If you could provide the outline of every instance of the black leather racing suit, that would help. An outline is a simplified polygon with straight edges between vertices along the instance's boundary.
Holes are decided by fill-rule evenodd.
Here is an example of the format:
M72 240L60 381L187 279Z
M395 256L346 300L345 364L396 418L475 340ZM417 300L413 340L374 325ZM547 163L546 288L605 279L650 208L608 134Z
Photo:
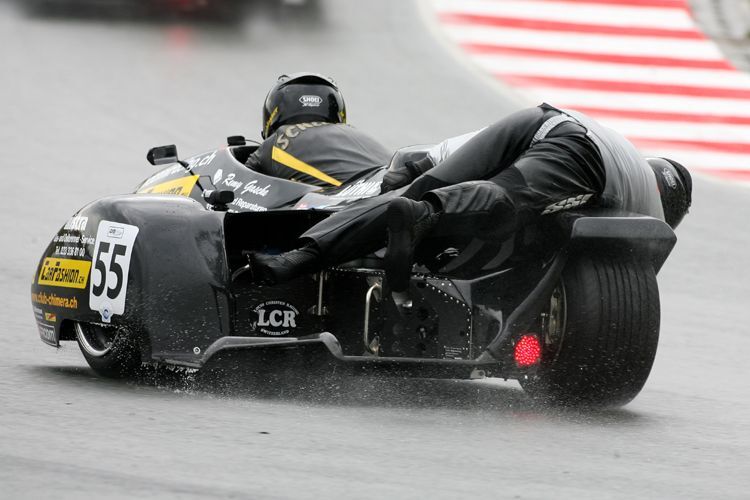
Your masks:
M372 138L349 125L320 122L312 122L282 126L266 139L254 153L247 159L246 166L263 174L325 187L338 186L345 182L355 174L371 168L386 165L393 154Z
M419 177L407 188L361 201L317 224L301 236L317 242L326 265L337 264L376 250L384 245L386 236L385 210L389 201L399 195L418 200L427 199L443 213L435 230L443 234L481 234L499 239L542 216L583 205L616 208L664 219L655 176L645 160L630 142L619 134L574 111L562 111L546 104L537 107L519 111L478 132L445 158L436 166Z

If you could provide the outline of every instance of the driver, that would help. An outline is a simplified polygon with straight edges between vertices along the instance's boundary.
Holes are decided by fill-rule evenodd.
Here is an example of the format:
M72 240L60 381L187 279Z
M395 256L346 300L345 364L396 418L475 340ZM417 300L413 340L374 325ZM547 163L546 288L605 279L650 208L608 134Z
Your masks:
M281 282L326 266L347 261L382 247L388 235L385 266L387 280L394 293L407 289L415 248L427 234L436 232L442 236L477 235L490 239L501 240L520 228L550 214L580 206L620 209L659 218L675 228L686 214L691 203L692 182L689 172L676 162L663 159L646 160L627 139L580 113L543 104L513 114L478 132L447 141L432 149L427 158L385 177L381 196L360 201L320 222L302 235L303 247L278 255L251 254L252 265L259 278L268 282Z
M263 174L323 187L337 187L356 174L369 169L386 165L393 154L374 139L346 123L346 111L343 97L336 84L331 78L315 73L300 72L289 75L282 75L268 93L263 106L263 129L261 134L264 141L245 163L247 167Z

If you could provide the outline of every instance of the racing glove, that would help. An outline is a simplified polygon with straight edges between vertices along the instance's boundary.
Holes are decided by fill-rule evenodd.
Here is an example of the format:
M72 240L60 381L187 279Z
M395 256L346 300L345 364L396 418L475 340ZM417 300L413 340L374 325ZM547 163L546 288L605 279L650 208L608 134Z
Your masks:
M434 166L432 160L428 156L416 161L406 161L403 168L389 170L383 178L381 185L381 194L398 189L409 184Z

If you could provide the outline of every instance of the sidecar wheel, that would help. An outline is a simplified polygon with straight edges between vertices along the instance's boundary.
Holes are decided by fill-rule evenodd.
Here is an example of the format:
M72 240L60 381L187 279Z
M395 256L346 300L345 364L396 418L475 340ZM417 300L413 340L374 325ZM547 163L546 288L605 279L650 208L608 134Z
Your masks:
M109 378L126 378L135 374L141 366L140 346L137 339L126 330L114 328L94 324L75 322L74 327L77 340L82 353L88 364L98 375Z
M524 390L532 396L564 404L578 404L598 406L616 406L626 404L638 394L648 378L655 356L658 342L660 318L660 306L655 271L649 263L627 258L583 256L571 261L565 269L561 282L551 300L551 305L544 322L544 342L541 363L536 372L519 380Z

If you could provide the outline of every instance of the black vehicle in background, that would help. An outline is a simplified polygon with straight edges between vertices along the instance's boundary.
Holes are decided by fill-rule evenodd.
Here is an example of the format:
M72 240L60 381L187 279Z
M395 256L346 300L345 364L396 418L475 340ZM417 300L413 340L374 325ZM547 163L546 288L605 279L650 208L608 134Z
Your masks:
M37 17L113 20L171 21L178 20L219 22L225 24L231 24L240 21L248 14L261 9L280 16L294 15L298 13L308 14L317 12L320 8L318 0L15 0L22 11L29 15Z

